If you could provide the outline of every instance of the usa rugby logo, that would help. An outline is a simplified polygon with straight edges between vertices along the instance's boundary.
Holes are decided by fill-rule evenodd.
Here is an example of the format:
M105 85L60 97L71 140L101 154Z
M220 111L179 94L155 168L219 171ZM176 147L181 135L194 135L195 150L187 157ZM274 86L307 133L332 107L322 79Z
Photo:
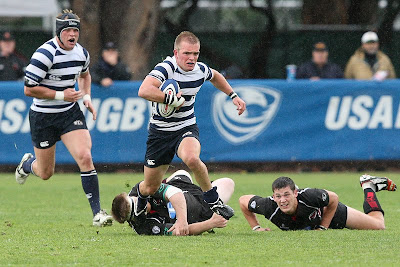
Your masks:
M246 86L234 87L235 92L246 102L246 111L239 117L237 113L236 107L228 96L222 92L215 94L213 101L212 112L213 120L218 132L229 142L235 144L241 144L249 141L253 139L265 130L273 119L279 108L281 100L281 93L275 89L264 87Z

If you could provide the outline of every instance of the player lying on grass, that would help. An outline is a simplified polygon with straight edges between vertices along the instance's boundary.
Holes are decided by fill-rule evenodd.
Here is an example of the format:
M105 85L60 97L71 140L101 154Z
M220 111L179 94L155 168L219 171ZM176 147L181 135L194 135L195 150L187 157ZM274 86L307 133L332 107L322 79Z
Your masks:
M322 189L314 189L308 188L302 189L298 189L293 181L287 177L280 177L273 182L272 186L273 196L265 198L253 195L243 195L239 200L241 209L251 228L255 231L269 231L270 229L261 227L256 217L255 213L263 215L282 230L311 230L342 229L344 228L366 230L378 230L385 229L384 218L384 213L376 196L376 192L383 190L394 191L398 188L393 181L387 178L371 176L366 174L360 177L360 183L364 191L364 213L347 206L339 202L337 194L333 192Z
M189 226L189 235L197 235L215 228L224 228L227 224L227 220L221 216L213 213L209 206L203 199L203 192L200 187L194 184L192 178L189 173L183 170L179 170L163 181L160 187L155 194L150 197L147 204L147 212L134 219L134 210L137 206L137 184L133 187L129 194L121 193L114 198L112 205L112 214L115 220L121 223L127 222L138 234L145 235L184 235L184 233L180 233L178 228L174 225L177 220L182 220L187 219ZM224 203L228 202L234 191L234 183L232 179L228 178L220 178L213 182L212 187L216 186L219 196ZM185 209L183 213L182 209Z

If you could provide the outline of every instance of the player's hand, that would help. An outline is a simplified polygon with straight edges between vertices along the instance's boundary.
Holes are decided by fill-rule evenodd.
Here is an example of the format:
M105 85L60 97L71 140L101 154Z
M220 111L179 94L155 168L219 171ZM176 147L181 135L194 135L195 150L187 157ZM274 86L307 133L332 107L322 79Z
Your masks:
M215 213L214 213L210 219L212 223L212 228L223 228L227 226L227 224L228 220L227 220L221 216Z
M165 101L164 103L169 105L178 109L183 105L185 101L184 97L182 97L182 92L180 92L176 95L166 95Z
M255 231L257 232L270 231L270 228L261 228L263 227L256 229Z
M246 109L246 103L239 97L235 97L233 100L233 104L237 107L238 113L238 115L241 115Z
M73 102L75 102L79 100L83 95L81 91L77 91L73 88L68 88L63 91L64 93L64 101Z
M186 220L182 221L178 219L175 223L169 230L168 232L169 232L173 231L176 236L185 236L189 234L189 228L188 224Z
M89 111L90 112L92 113L93 119L94 120L96 120L97 116L97 113L94 107L93 106L92 102L88 100L84 100L83 103L85 106Z

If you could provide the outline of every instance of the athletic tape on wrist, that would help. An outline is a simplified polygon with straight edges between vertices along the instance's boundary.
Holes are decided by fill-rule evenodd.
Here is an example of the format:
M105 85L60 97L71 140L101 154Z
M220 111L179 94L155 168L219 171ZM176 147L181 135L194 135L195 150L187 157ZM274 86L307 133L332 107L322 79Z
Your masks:
M83 101L91 101L91 96L89 94L85 94L83 97Z
M55 94L55 95L54 99L57 100L64 100L64 92L62 91L57 91Z

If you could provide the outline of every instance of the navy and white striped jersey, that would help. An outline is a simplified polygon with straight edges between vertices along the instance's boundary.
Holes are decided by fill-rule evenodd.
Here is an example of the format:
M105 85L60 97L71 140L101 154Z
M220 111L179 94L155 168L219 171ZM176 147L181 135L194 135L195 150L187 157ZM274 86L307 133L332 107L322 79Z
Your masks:
M195 68L191 71L186 72L180 68L177 64L175 57L167 57L164 61L156 65L155 67L148 75L157 79L162 83L167 79L173 79L178 82L182 95L185 99L183 106L169 117L165 118L153 112L152 117L150 120L150 126L151 128L163 131L175 131L194 124L196 123L196 119L194 110L194 106L196 95L205 81L212 79L213 75L211 69L205 64L197 61Z
M40 85L56 91L62 91L68 88L74 88L76 81L80 74L88 71L88 67L90 62L90 57L88 51L79 44L78 44L70 51L65 50L60 47L55 37L41 46L40 46L32 56L30 63L26 69L25 78L28 83L36 86ZM45 113L54 113L63 112L71 108L75 103L59 100L40 99L34 98L31 107L32 110Z

